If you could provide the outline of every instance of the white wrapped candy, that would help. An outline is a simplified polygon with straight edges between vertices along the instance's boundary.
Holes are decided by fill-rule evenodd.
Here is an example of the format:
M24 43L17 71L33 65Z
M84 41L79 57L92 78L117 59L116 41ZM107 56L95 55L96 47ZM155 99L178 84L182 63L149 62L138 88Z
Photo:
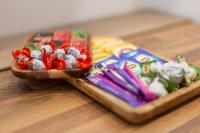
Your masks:
M67 49L67 54L72 55L75 57L77 57L81 55L79 50L74 47L70 47L68 48Z
M151 82L151 79L147 77L141 77L140 79L145 86L148 87Z
M42 55L41 51L31 51L31 55L33 59L42 60Z
M17 62L20 63L22 61L28 62L27 61L30 59L25 55L21 55L17 58Z
M150 83L149 88L154 94L157 94L155 95L159 97L167 95L168 93L164 86L160 81L159 83L159 78L157 78L159 77L155 78L151 84Z
M64 59L65 55L65 53L64 49L56 49L55 54L56 58L59 59Z
M150 66L150 71L159 73L162 77L178 84L179 84L183 81L184 77L184 73L186 73L191 80L194 76L195 78L196 73L194 69L190 68L188 64L184 61L179 62L171 61L162 65L158 63L151 63Z
M52 47L49 45L42 45L41 48L42 50L44 48L46 50L47 54L52 54Z
M66 68L69 69L70 69L77 66L77 62L74 56L72 55L65 55L65 58L64 59L66 63Z
M153 72L157 72L161 73L162 69L162 65L163 66L161 63L157 62L154 62L150 64L150 71Z
M32 69L35 70L44 70L46 68L44 63L40 60L33 59L31 62L31 64L30 64Z

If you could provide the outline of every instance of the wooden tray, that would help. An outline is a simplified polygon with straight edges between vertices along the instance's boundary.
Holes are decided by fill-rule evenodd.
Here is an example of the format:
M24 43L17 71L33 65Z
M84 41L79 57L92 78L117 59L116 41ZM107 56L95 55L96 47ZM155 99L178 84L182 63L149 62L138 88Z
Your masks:
M37 71L27 70L23 70L18 67L17 62L16 60L13 60L11 66L11 71L14 72L12 73L18 77L28 79L53 79L64 78L66 75L70 75L74 77L81 77L84 73L88 71L88 69L86 70L82 70L78 68L73 69L69 70L59 70L55 69L47 70ZM21 49L22 48L28 45L28 41L29 43L35 33L31 33L33 34L28 35L24 40L21 45ZM91 46L90 48L91 42L89 37L89 48L91 51Z
M87 79L81 78L72 78L68 76L67 76L63 79L68 82L77 88L84 93L100 103L104 106L118 115L129 122L134 123L141 123L149 120L168 110L173 107L195 96L196 95L200 94L200 81L195 82L190 85L190 87L184 87L178 90L163 97L161 97L146 104L138 107L134 107L128 104L122 100L111 94L101 89L90 83ZM149 51L145 49L147 51L158 57L167 61L171 60L170 59Z
M157 99L142 106L136 107L131 106L122 100L109 93L106 92L90 83L87 79L83 78L73 78L69 75L62 71L54 70L50 70L46 72L35 72L28 70L22 70L25 72L21 72L16 66L16 62L14 60L11 66L11 68L12 72L17 76L27 78L62 78L67 82L71 84L84 93L100 103L108 109L112 111L121 117L129 122L134 123L140 123L148 120L177 105L183 102L196 95L200 94L200 81L194 83L189 87L185 87L180 89L175 92L168 94L167 96L161 97ZM29 41L30 37L30 36L22 43L22 47L24 47L27 43L25 42ZM153 53L155 55L165 60L170 60L166 58L157 54Z
M129 122L134 123L140 123L148 120L177 105L183 102L196 95L200 94L200 81L194 83L189 87L184 87L174 92L167 95L168 96L161 97L157 99L142 106L136 107L131 106L125 102L109 93L106 92L90 83L87 79L79 78L72 78L68 76L63 79L67 82L68 82L77 88L81 91L100 103L107 108L120 116Z

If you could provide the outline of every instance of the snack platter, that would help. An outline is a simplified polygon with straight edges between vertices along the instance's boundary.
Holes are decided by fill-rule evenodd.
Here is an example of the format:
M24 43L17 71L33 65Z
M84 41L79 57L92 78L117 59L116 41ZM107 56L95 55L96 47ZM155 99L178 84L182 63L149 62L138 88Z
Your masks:
M153 100L142 105L137 107L135 107L118 97L102 89L90 82L88 76L81 77L77 76L72 76L77 74L71 74L71 72L76 71L80 74L80 70L68 70L68 72L65 70L60 70L54 69L42 71L22 70L18 68L15 60L14 60L11 67L12 72L17 76L24 78L52 78L50 79L58 78L62 78L67 82L71 84L84 93L100 103L108 109L120 116L122 118L132 123L140 123L148 120L153 118L179 104L186 101L196 95L200 94L200 81L193 82L190 86L181 88L173 92L166 95ZM134 45L127 42L125 46L123 41L118 39L114 39L117 40L114 47L110 47L106 48L105 52L98 46L95 43L89 46L93 49L92 50L91 55L93 55L93 62L96 64L101 61L102 58L106 58L112 55L107 51L111 51L118 57L119 49L123 49L125 51L132 49L140 49ZM156 57L160 57L156 60L163 61L169 61L169 59L165 57L158 55L147 50L142 49L142 52L146 52L151 55L151 54ZM29 42L33 35L31 35L23 42L22 47L26 47ZM94 37L92 43L99 39L105 40L114 40L112 38L105 39L104 37ZM81 72L85 73L89 69L85 69L87 70ZM113 61L113 57L112 60L108 61L109 63ZM97 55L98 52L100 52L100 55ZM146 58L141 58L144 59Z

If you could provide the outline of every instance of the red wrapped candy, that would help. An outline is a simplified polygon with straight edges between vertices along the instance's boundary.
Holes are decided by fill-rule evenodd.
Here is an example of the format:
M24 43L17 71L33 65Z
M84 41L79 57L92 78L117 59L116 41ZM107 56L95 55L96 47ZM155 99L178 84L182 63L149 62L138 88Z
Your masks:
M24 48L21 50L16 50L12 51L12 54L15 59L16 59L18 64L21 69L26 69L28 67L28 63L31 59L32 61L31 52L30 54L30 49L28 48Z
M47 70L52 68L53 64L53 55L47 54L46 49L43 48L42 51L43 61L45 65Z
M66 67L65 62L63 59L59 59L55 61L54 62L55 68L59 70L61 70L65 69L65 65Z
M81 55L83 56L79 57L76 58L79 63L81 69L84 70L90 68L92 65L91 57L90 56L90 52L86 49L82 49L80 53L81 53ZM84 57L86 58L83 58Z
M52 53L54 53L56 49L56 46L54 42L49 42L48 45L50 45L52 49Z
M70 46L70 42L68 41L65 42L64 41L60 47L61 49L65 49Z

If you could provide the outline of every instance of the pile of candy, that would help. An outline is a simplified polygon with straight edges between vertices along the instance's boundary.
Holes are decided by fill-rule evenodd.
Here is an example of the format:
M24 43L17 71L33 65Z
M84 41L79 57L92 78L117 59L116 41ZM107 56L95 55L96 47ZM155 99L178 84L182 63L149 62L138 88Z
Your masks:
M131 70L127 65L127 64L123 62L119 62L123 64L122 66L117 64L113 64L113 66L106 66L108 67L102 66L96 66L93 70L88 76L87 78L94 84L105 91L110 93L123 100L129 104L135 107L145 104L147 102L152 100L156 98L156 97L153 92L148 89L139 79Z
M188 65L182 57L181 60L168 62L163 64L155 61L145 62L141 63L141 67L142 71L138 76L130 69L127 62L122 60L110 65L105 66L102 64L97 64L89 74L87 77L92 83L104 90L112 94L125 101L131 105L137 107L149 102L159 97L167 95L167 94L175 91L180 88L185 86L189 86L191 83L196 81L200 79L200 68L196 67L192 65Z
M78 30L79 31L66 32L42 33L38 33L33 36L31 40L27 45L26 47L21 50L15 50L12 52L13 56L16 60L18 65L21 69L40 70L44 70L55 69L63 70L70 69L79 68L83 70L89 69L92 65L91 57L89 49L89 35L88 33L84 31Z
M146 86L159 97L167 95L167 94L177 90L179 88L186 86L188 86L193 82L200 80L200 68L190 64L190 65L186 62L184 58L179 55L177 55L176 61L170 61L166 63L162 64L159 63L154 61L148 62L143 63L141 64L142 72L140 75L140 79L144 84Z
M189 65L182 56L177 56L176 61L171 61L167 62L155 56L143 49L138 48L131 44L116 38L94 38L93 41L93 48L96 53L93 53L95 64L92 70L88 73L87 78L89 81L103 90L110 93L123 100L129 104L135 107L140 106L153 100L159 97L167 95L169 93L176 91L176 90L185 86L189 86L193 82L200 80L200 68L193 65Z

